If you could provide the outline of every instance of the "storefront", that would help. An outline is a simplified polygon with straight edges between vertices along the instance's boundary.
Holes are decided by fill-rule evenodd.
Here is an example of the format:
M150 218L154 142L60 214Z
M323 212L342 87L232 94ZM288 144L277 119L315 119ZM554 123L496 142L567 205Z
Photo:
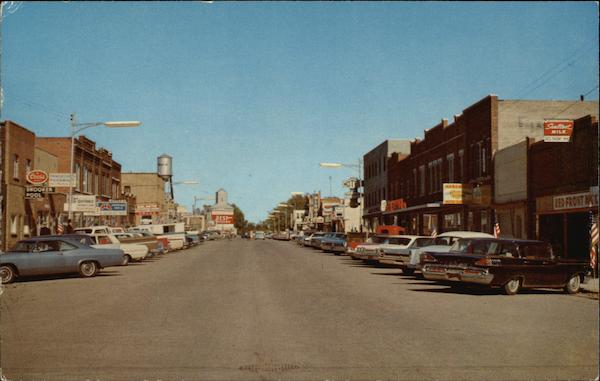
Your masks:
M555 254L559 256L585 260L589 260L590 242L590 222L592 213L597 219L598 201L598 187L592 187L589 191L573 193L552 195L536 198L536 206L535 221L536 235L538 239L551 243Z

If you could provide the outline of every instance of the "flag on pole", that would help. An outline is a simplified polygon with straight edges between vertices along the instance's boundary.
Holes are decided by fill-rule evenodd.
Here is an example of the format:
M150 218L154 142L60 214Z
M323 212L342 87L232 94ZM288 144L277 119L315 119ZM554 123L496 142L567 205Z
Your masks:
M431 237L436 238L438 234L437 229L434 225L433 230L431 234Z
M594 218L593 212L590 211L590 240L591 244L590 251L590 266L595 269L597 262L597 248L599 240L599 235L598 224L596 218Z
M57 221L56 233L60 235L62 235L64 232L64 227L61 222L61 217L60 215Z

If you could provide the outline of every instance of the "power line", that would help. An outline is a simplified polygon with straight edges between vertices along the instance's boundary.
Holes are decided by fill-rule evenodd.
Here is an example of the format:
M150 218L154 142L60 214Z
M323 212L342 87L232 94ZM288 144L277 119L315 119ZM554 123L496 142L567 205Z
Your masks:
M554 116L551 118L555 118L557 117L576 104L580 102L581 101L574 101L564 109L559 112ZM597 85L589 91L582 95L582 97L584 97L588 95L594 91L595 90L599 88L599 86Z

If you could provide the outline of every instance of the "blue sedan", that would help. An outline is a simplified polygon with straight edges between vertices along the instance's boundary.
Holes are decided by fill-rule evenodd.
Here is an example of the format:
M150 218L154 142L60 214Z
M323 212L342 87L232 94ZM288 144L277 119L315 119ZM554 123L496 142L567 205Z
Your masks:
M56 274L67 273L78 273L83 277L92 277L105 267L121 265L125 253L119 249L96 249L75 240L58 236L52 237L42 236L32 238L18 242L12 249L0 255L0 276L3 284L10 283L20 276Z

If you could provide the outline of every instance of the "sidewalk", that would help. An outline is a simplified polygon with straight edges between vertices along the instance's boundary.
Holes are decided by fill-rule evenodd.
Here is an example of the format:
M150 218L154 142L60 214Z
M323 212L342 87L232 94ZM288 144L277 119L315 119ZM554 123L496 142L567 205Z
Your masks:
M599 278L595 278L587 277L584 279L584 283L581 284L581 290L585 292L598 293L599 293Z

